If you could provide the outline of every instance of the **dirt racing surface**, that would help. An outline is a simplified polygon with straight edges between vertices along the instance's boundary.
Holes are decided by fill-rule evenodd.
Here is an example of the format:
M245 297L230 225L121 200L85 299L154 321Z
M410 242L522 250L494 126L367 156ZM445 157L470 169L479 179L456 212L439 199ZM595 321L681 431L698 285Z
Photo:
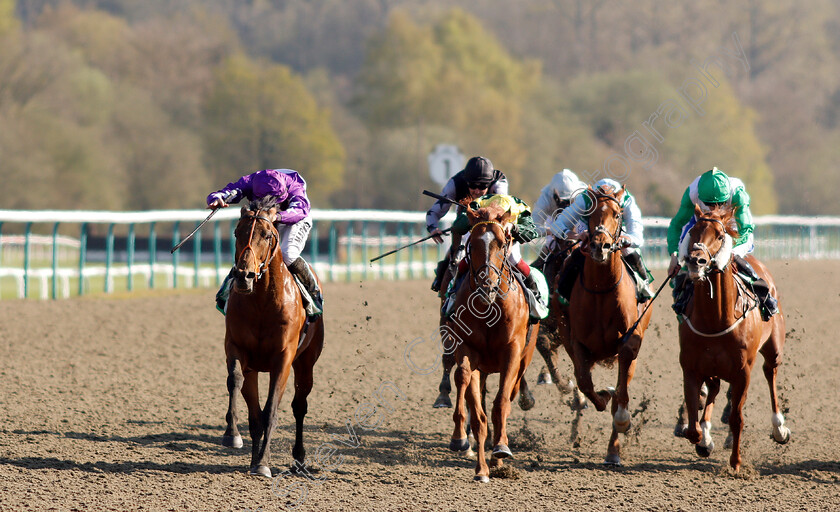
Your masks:
M307 458L322 462L308 474L288 476L294 432L290 388L281 401L278 431L273 445L272 480L247 475L251 445L242 401L244 449L221 447L227 398L223 345L224 319L213 307L214 290L57 301L1 301L0 310L0 510L162 510L167 511L326 510L840 510L840 350L836 341L840 262L768 262L782 293L788 336L778 386L792 440L784 446L772 442L768 389L757 361L745 409L744 468L738 476L730 473L718 406L713 431L717 448L708 459L699 459L690 443L672 435L682 390L675 319L665 294L657 301L630 390L633 427L621 440L623 468L602 466L612 421L609 414L587 409L574 427L575 414L555 387L535 384L543 361L537 353L526 375L538 403L525 413L515 403L508 425L514 457L504 478L493 478L489 484L473 483L474 462L447 450L452 428L452 409L433 409L441 370L425 375L410 370L404 355L411 342L414 367L434 367L435 346L427 340L436 328L438 303L426 282L327 283L326 346L316 368L305 432ZM615 370L595 368L596 388L615 384ZM497 377L489 378L490 393L495 393ZM260 377L264 399L267 376ZM572 367L564 353L565 370Z

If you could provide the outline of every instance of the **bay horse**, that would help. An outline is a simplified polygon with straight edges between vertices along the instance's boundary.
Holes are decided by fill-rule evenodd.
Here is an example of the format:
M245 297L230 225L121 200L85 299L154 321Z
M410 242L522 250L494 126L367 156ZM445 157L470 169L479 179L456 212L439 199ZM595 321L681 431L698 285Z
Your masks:
M742 409L746 399L752 369L758 352L764 357L763 372L770 389L772 437L779 445L789 442L790 434L778 405L776 382L777 369L781 361L785 336L785 319L781 311L766 322L762 320L755 298L746 292L746 286L736 281L732 253L733 239L738 236L734 220L734 209L721 206L705 213L696 206L695 213L696 223L686 235L680 249L680 258L685 260L688 274L694 285L694 292L679 327L680 359L684 380L684 394L689 423L684 435L696 448L698 455L708 456L714 447L710 432L712 410L721 379L730 382L731 404L729 423L732 436L731 466L737 473L741 466L740 441L743 425ZM773 295L777 296L774 280L765 266L749 254L746 259L768 284ZM698 422L698 394L703 382L710 388L700 424Z
M300 292L294 278L283 262L280 237L273 223L278 207L273 198L265 198L242 208L235 232L236 243L235 247L236 261L233 273L234 280L225 318L225 350L228 378L229 405L226 417L227 426L221 444L239 449L243 445L237 422L237 396L240 391L247 405L249 427L252 444L250 474L272 477L269 466L272 435L277 424L277 408L293 367L295 394L291 403L296 425L295 443L292 452L294 459L302 465L305 459L303 440L303 423L307 410L307 398L313 386L313 368L322 351L324 340L323 315L308 324ZM258 383L258 372L269 372L269 386L265 406L261 410Z
M618 433L627 433L631 425L631 416L628 411L629 395L628 387L635 371L636 361L651 314L649 309L642 315L644 305L637 302L635 285L621 257L622 210L620 203L626 189L622 188L612 193L595 192L590 188L587 192L594 203L588 222L588 243L582 243L580 250L588 255L570 296L568 309L569 337L564 340L564 347L572 360L579 389L592 403L598 411L603 411L610 402L613 419L613 427L604 464L621 465ZM595 363L612 363L618 358L618 376L616 389L595 391L591 371ZM632 332L628 332L638 319L638 324Z
M489 468L486 460L484 448L488 432L487 417L482 401L482 384L487 374L500 373L500 380L492 411L493 435L492 457L497 465L501 465L501 459L511 456L506 429L506 420L510 413L512 401L519 391L522 378L533 356L538 324L530 324L528 303L521 287L517 282L507 261L507 255L511 242L509 212L499 207L492 205L478 210L466 209L471 228L466 255L469 265L469 273L456 295L454 312L448 320L446 326L455 343L455 381L457 392L455 409L453 414L454 428L449 448L455 451L467 451L469 447L465 425L466 419L465 400L470 412L470 422L477 446L476 481L489 483Z

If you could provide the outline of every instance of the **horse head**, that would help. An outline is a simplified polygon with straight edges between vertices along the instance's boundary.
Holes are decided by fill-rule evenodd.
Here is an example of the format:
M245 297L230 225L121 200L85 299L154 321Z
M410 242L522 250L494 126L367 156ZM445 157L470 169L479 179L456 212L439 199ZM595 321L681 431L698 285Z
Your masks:
M467 256L470 268L470 274L471 282L481 290L480 299L488 305L494 302L503 280L503 269L505 265L511 239L511 216L509 212L495 204L474 210L467 205L466 212L471 227L469 239L467 243Z
M617 191L596 190L588 189L587 193L592 201L591 211L588 224L589 236L588 251L591 257L598 263L606 263L612 253L621 248L620 238L622 233L623 213L621 202L626 191L623 186Z
M724 206L719 206L705 212L695 205L695 215L696 221L684 238L680 248L680 258L685 261L688 271L689 278L696 281L707 278L709 273L715 271L723 271L730 262L732 254L733 240L737 235L737 227L734 221L734 209Z
M242 208L240 218L235 230L236 246L236 263L233 271L234 279L234 290L240 293L248 294L253 292L255 282L260 279L272 261L280 252L280 242L279 235L273 223L277 213L277 205L273 198L266 198L262 200L254 201L248 206Z

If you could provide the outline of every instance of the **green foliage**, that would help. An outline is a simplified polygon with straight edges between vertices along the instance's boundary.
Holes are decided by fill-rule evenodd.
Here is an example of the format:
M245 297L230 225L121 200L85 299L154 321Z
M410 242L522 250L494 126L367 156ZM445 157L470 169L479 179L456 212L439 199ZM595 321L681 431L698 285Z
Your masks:
M286 167L299 170L307 181L311 201L323 204L341 183L344 166L344 150L329 124L329 113L318 106L303 84L302 80L284 66L268 65L261 67L243 55L237 55L227 60L218 70L214 87L205 104L205 157L215 182L221 186L242 174L261 169Z
M15 32L19 29L19 21L15 15L15 0L0 0L0 39Z

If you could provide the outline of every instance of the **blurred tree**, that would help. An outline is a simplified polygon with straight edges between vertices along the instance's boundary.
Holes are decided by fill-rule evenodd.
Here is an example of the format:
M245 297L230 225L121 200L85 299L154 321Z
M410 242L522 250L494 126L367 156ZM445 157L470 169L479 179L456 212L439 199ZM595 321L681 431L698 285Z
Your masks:
M245 173L261 169L287 167L300 171L307 181L309 196L318 207L326 206L330 194L341 185L344 168L344 150L329 123L329 112L319 107L300 79L284 66L253 62L242 54L230 58L219 68L214 85L204 108L206 123L204 133L205 160L212 173L213 180L219 187Z

